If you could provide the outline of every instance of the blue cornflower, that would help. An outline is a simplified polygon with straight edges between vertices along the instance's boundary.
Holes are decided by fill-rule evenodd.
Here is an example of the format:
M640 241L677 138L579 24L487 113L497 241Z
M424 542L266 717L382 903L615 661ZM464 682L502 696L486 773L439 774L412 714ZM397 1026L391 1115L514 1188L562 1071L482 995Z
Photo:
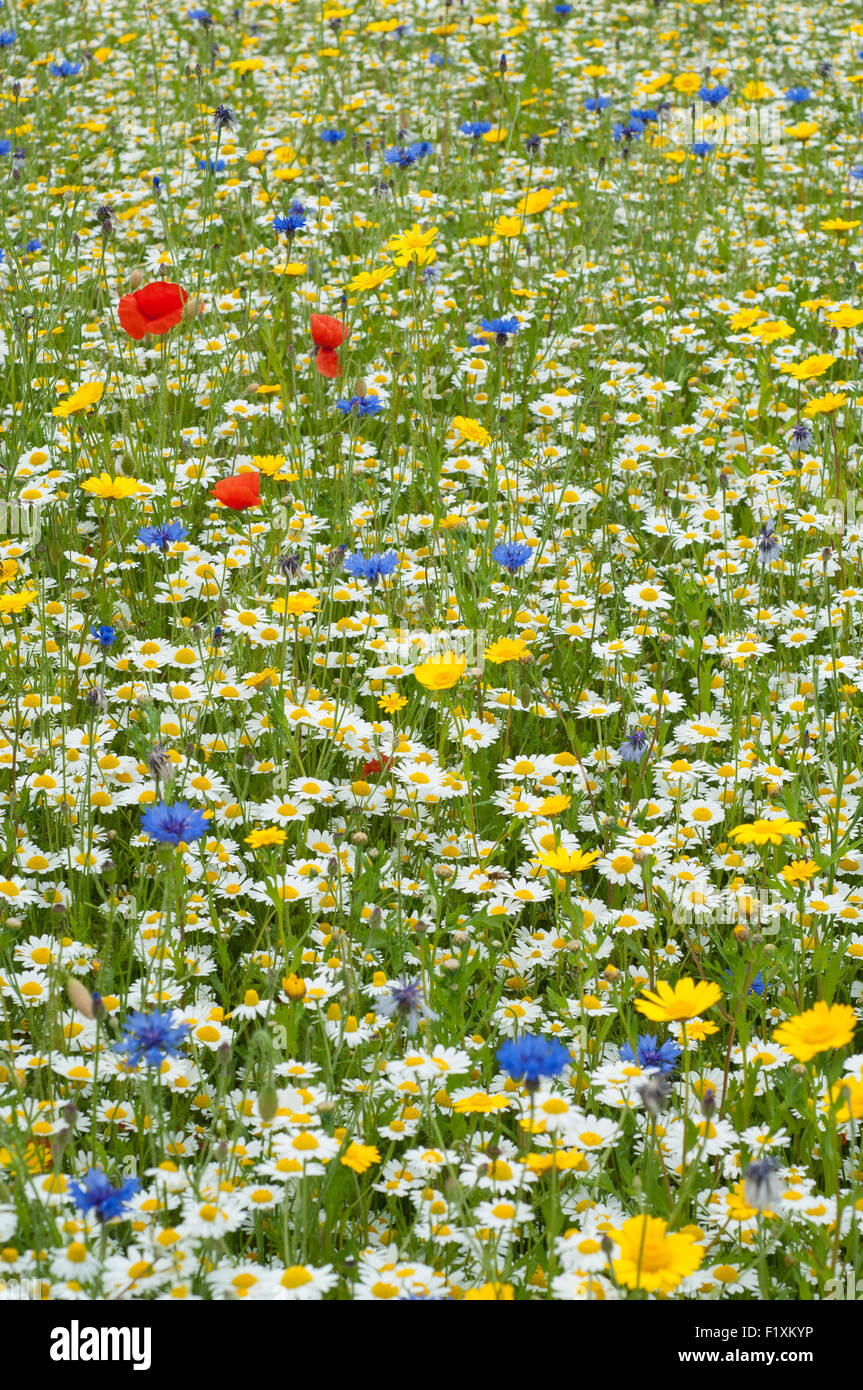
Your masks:
M572 1062L569 1051L555 1040L549 1040L539 1036L525 1035L518 1039L507 1041L496 1053L500 1069L509 1072L515 1081L523 1078L528 1090L538 1089L541 1077L553 1077L560 1074Z
M480 322L481 327L487 332L506 339L508 335L518 333L522 327L516 317L511 316L507 318L488 319L482 318Z
M373 587L380 578L391 575L399 563L397 552L391 551L384 554L376 554L366 557L360 552L345 557L343 561L343 569L353 577L359 579L364 579Z
M115 641L116 637L115 629L109 625L91 625L90 632L103 651L107 651Z
M863 166L858 166L851 168L850 173L851 178L859 181L863 179ZM1 142L6 144L9 142Z
M809 448L812 443L814 435L811 426L805 421L798 420L791 432L791 437L797 448L798 453L805 449Z
M448 65L448 60L444 55L437 53L431 53L428 60L431 65L438 67L443 67Z
M294 202L286 215L276 215L273 221L273 227L276 233L284 233L291 236L306 226L307 220L304 208L299 202Z
M503 566L509 573L514 574L526 564L533 554L532 547L517 542L507 541L497 545L492 553L492 559L497 563Z
M419 1019L435 1020L437 1016L426 1004L423 997L423 988L421 980L401 977L391 986L390 994L381 1000L378 1007L385 1016L403 1022L409 1035L414 1035L417 1031Z
M772 522L765 522L762 526L758 536L756 558L757 564L763 568L771 564L783 548L783 543L775 534Z
M12 142L7 139L2 139L0 142L0 156L4 156L10 153L12 149Z
M568 4L556 4L553 11L557 14L565 17L572 13L572 6Z
M620 142L624 139L628 140L637 139L643 134L644 126L641 121L630 118L626 125L616 121L612 128L612 134L615 141Z
M716 146L714 142L704 141L694 142L692 146L692 152L698 157L703 158L714 150Z
M212 23L212 18L209 12L204 9L199 8L187 10L187 18L194 20L204 25Z
M70 1191L76 1207L84 1216L93 1211L100 1222L105 1222L119 1215L122 1209L138 1190L140 1185L137 1178L131 1177L124 1180L119 1188L114 1188L104 1171L99 1168L92 1168L87 1171L83 1183L74 1180L70 1184Z
M160 1067L164 1058L176 1056L190 1026L186 1023L175 1023L173 1012L163 1013L157 1010L150 1014L135 1012L128 1015L125 1021L123 1035L116 1045L116 1051L127 1053L126 1062L131 1067L136 1067L143 1059L147 1066Z
M643 728L636 726L627 736L617 751L623 762L640 762L648 743L647 734Z
M423 141L412 143L405 147L400 146L392 147L385 152L385 163L404 168L413 166L418 159L425 157L431 153L432 147L429 141Z
M712 88L702 87L698 94L700 99L705 103L712 107L716 107L720 105L730 93L730 89L722 84L719 84Z
M630 110L629 117L631 122L640 122L643 126L651 122L656 123L659 118L657 110L651 108L647 109L633 108Z
M590 113L600 112L612 105L612 99L609 97L592 97L584 99L584 109Z
M25 253L34 253L43 249L43 244L39 238L31 238L25 245L24 249Z
M321 138L323 142L332 145L338 144L345 139L346 133L344 130L332 128L326 130L321 133Z
M759 997L763 996L766 987L761 970L759 971L751 982L747 992L748 995L755 995ZM729 980L733 980L732 972L729 968L723 972Z
M236 115L232 109L220 103L215 109L213 116L213 120L216 131L220 133L224 131L231 133L236 129L237 121Z
M161 191L162 185L162 180L158 175L154 175L152 179L152 186L154 194L158 197Z
M336 408L345 415L352 414L360 416L375 416L383 409L383 404L378 396L374 395L359 396L355 395L350 398L343 398L336 401Z
M60 77L64 77L77 75L81 71L82 63L73 63L67 60L58 63L52 63L49 67L49 71L53 76Z
M0 31L0 47L10 46L15 42L17 36L16 31L9 30Z
M141 817L141 830L162 843L169 843L177 846L181 843L190 843L204 836L208 830L208 823L201 811L184 801L180 801L171 807L163 802L149 807Z
M628 1042L620 1050L620 1059L645 1068L657 1068L664 1073L674 1070L683 1050L672 1038L660 1045L656 1037L652 1035L638 1036L635 1053Z
M199 159L197 162L199 169L209 172L220 172L224 170L226 166L226 161L221 159L217 161L210 159Z
M152 527L143 527L138 530L137 535L138 541L146 546L156 546L163 552L167 551L171 544L183 540L189 533L187 528L180 522L175 520L167 523L162 523Z
M469 136L476 140L492 130L492 123L485 121L466 121L459 128L461 133Z
M811 99L811 94L810 90L804 87L793 87L786 90L784 94L785 99L793 105L802 104Z

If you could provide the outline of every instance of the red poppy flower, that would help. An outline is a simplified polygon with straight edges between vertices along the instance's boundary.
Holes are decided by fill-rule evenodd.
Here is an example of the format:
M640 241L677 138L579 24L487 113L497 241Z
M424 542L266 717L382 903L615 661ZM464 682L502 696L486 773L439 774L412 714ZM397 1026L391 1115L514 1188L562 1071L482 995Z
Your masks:
M310 319L312 336L315 347L332 350L341 346L345 337L345 326L340 319L324 315L312 314Z
M316 363L318 372L328 378L334 378L341 375L341 371L337 351L322 348L317 352Z
M239 511L260 505L260 474L256 472L244 472L217 482L211 492L214 497L232 510Z
M384 757L383 761L376 759L371 760L363 764L362 771L363 778L381 773L392 764L392 758L388 757Z
M118 318L126 333L134 339L141 340L146 334L163 335L180 322L188 294L179 284L156 281L122 297L118 306Z
M346 328L342 321L330 316L313 314L310 321L313 341L318 349L316 364L318 372L328 378L335 378L342 374L336 350L343 344L346 334Z

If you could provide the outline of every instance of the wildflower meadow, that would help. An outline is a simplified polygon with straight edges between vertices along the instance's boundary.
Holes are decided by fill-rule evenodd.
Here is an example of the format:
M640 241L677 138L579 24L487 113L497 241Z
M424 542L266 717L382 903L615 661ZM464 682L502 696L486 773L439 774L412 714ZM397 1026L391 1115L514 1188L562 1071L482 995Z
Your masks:
M259 0L200 9L151 0L2 0L0 21L0 1294L39 1301L338 1301L825 1302L863 1295L863 1032L863 647L863 13L851 0L601 1Z

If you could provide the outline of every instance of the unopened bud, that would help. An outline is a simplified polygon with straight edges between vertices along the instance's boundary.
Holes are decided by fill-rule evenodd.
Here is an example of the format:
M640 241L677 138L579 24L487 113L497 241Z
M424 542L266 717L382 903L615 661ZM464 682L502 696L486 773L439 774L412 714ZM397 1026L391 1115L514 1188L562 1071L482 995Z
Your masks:
M182 316L184 321L188 322L192 322L203 313L204 307L204 303L200 296L193 294L188 297L184 306Z
M660 1113L667 1103L672 1089L670 1079L660 1072L651 1076L640 1088L640 1095L643 1103L650 1114L655 1117Z
M73 977L67 981L67 995L72 1005L80 1015L88 1019L93 1019L94 1015L92 997L89 990L77 978Z
M774 1164L768 1159L762 1159L751 1162L744 1175L744 1199L747 1204L759 1211L773 1209L780 1200L782 1191Z
M271 1122L275 1117L278 1111L278 1094L276 1088L271 1084L266 1084L260 1091L258 1095L258 1112L265 1123Z
M137 267L131 273L129 277L129 291L133 293L144 283L145 276L143 270Z

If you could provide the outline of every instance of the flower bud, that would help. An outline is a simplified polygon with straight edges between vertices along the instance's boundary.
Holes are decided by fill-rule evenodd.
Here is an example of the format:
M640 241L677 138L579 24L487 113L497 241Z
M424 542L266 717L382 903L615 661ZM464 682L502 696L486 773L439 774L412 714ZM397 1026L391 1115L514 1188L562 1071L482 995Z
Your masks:
M129 277L129 292L134 293L144 282L144 273L140 268L136 267L131 273Z
M88 1019L93 1019L94 1015L92 997L89 991L77 978L71 977L67 982L67 994L71 1004L79 1014Z
M193 294L188 297L184 306L182 316L184 322L192 322L204 312L204 303L200 296Z
M270 1083L260 1089L258 1096L258 1111L264 1123L270 1123L275 1117L278 1111L278 1094L276 1088Z
M744 1175L744 1199L748 1205L759 1211L774 1209L781 1197L781 1189L773 1163L768 1158L751 1162Z

